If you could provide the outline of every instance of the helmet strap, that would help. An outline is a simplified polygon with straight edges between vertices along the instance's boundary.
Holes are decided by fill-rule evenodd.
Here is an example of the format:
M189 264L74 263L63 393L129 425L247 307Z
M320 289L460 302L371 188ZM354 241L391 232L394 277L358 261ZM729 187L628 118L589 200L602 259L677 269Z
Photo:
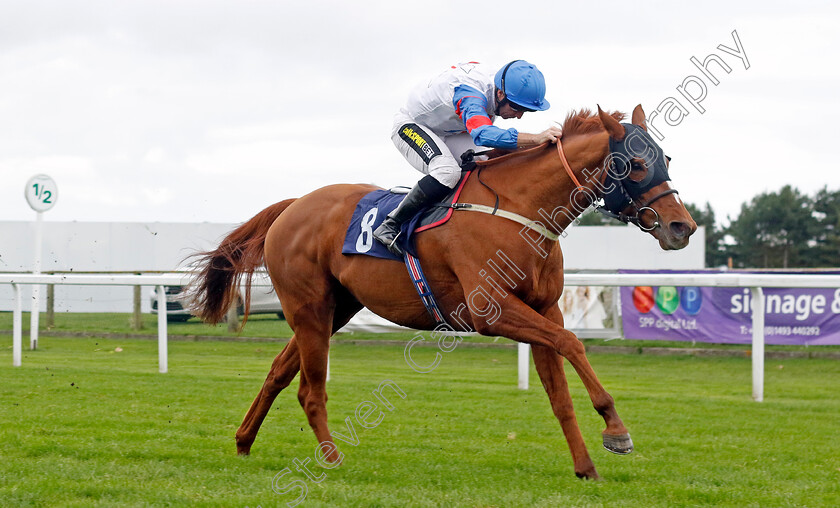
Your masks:
M512 65L521 60L513 60L506 65L503 70L502 73L500 80L501 88L503 92L506 96L506 84L505 82L506 74L508 70Z
M495 99L496 104L495 109L495 116L500 116L500 108L509 102L505 93L502 91L504 98L499 101L498 94L499 90L498 88L494 89L496 94Z
M498 102L498 94L497 97L497 104L495 110L496 116L499 116L499 112L501 107L510 101L507 99L506 84L505 79L508 70L512 65L521 60L513 60L506 65L503 69L502 74L500 79L501 89L502 93L504 94L505 98ZM498 88L495 90L499 90Z

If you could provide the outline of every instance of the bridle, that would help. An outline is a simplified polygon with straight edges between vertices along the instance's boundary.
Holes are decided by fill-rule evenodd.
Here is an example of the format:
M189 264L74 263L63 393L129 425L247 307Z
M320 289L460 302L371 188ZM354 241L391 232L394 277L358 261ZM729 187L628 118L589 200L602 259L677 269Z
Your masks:
M623 210L617 212L609 210L606 206L602 205L597 206L596 210L604 215L620 221L626 224L632 224L636 226L644 232L649 232L661 226L660 217L657 211L651 207L654 202L670 194L678 194L677 189L668 189L639 204L636 199L630 197L630 203L635 213L631 214L625 214ZM561 140L558 138L556 142L557 150L564 169L567 174L578 189L587 190L579 181L572 170L568 162L563 149ZM641 216L645 211L651 211L654 215L654 219L651 226L647 227L642 223ZM600 182L603 186L609 169L605 165L604 169L599 176Z

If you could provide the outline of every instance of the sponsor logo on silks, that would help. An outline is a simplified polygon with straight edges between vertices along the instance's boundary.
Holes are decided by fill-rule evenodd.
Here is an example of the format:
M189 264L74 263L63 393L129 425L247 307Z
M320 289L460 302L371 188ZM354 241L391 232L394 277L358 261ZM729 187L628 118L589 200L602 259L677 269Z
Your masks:
M430 158L434 155L434 151L426 140L422 136L422 135L416 132L410 127L406 126L403 130L403 132L408 140L412 141Z
M400 133L401 137L408 142L413 143L424 158L427 163L435 156L439 154L436 145L426 140L421 133L417 132L413 127L413 125L405 125Z
M431 159L435 154L434 155L434 151L426 142L421 148L428 158Z

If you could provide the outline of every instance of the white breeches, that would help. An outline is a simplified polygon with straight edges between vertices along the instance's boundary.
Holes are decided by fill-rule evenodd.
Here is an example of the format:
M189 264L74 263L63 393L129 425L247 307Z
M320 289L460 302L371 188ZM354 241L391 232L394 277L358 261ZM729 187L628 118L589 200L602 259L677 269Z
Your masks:
M470 135L465 132L441 138L426 127L417 123L407 115L399 112L394 119L391 139L399 151L415 169L426 175L430 175L442 184L450 188L454 188L461 177L460 155L469 149L478 150Z

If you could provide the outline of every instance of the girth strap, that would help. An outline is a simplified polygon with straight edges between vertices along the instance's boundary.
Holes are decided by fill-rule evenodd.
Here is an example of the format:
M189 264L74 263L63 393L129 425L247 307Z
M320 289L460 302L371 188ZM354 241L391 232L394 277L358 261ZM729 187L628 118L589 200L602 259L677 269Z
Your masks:
M449 326L440 309L424 275L420 265L419 259L406 252L404 260L412 281L423 303L431 317L433 318L437 325L445 325Z

